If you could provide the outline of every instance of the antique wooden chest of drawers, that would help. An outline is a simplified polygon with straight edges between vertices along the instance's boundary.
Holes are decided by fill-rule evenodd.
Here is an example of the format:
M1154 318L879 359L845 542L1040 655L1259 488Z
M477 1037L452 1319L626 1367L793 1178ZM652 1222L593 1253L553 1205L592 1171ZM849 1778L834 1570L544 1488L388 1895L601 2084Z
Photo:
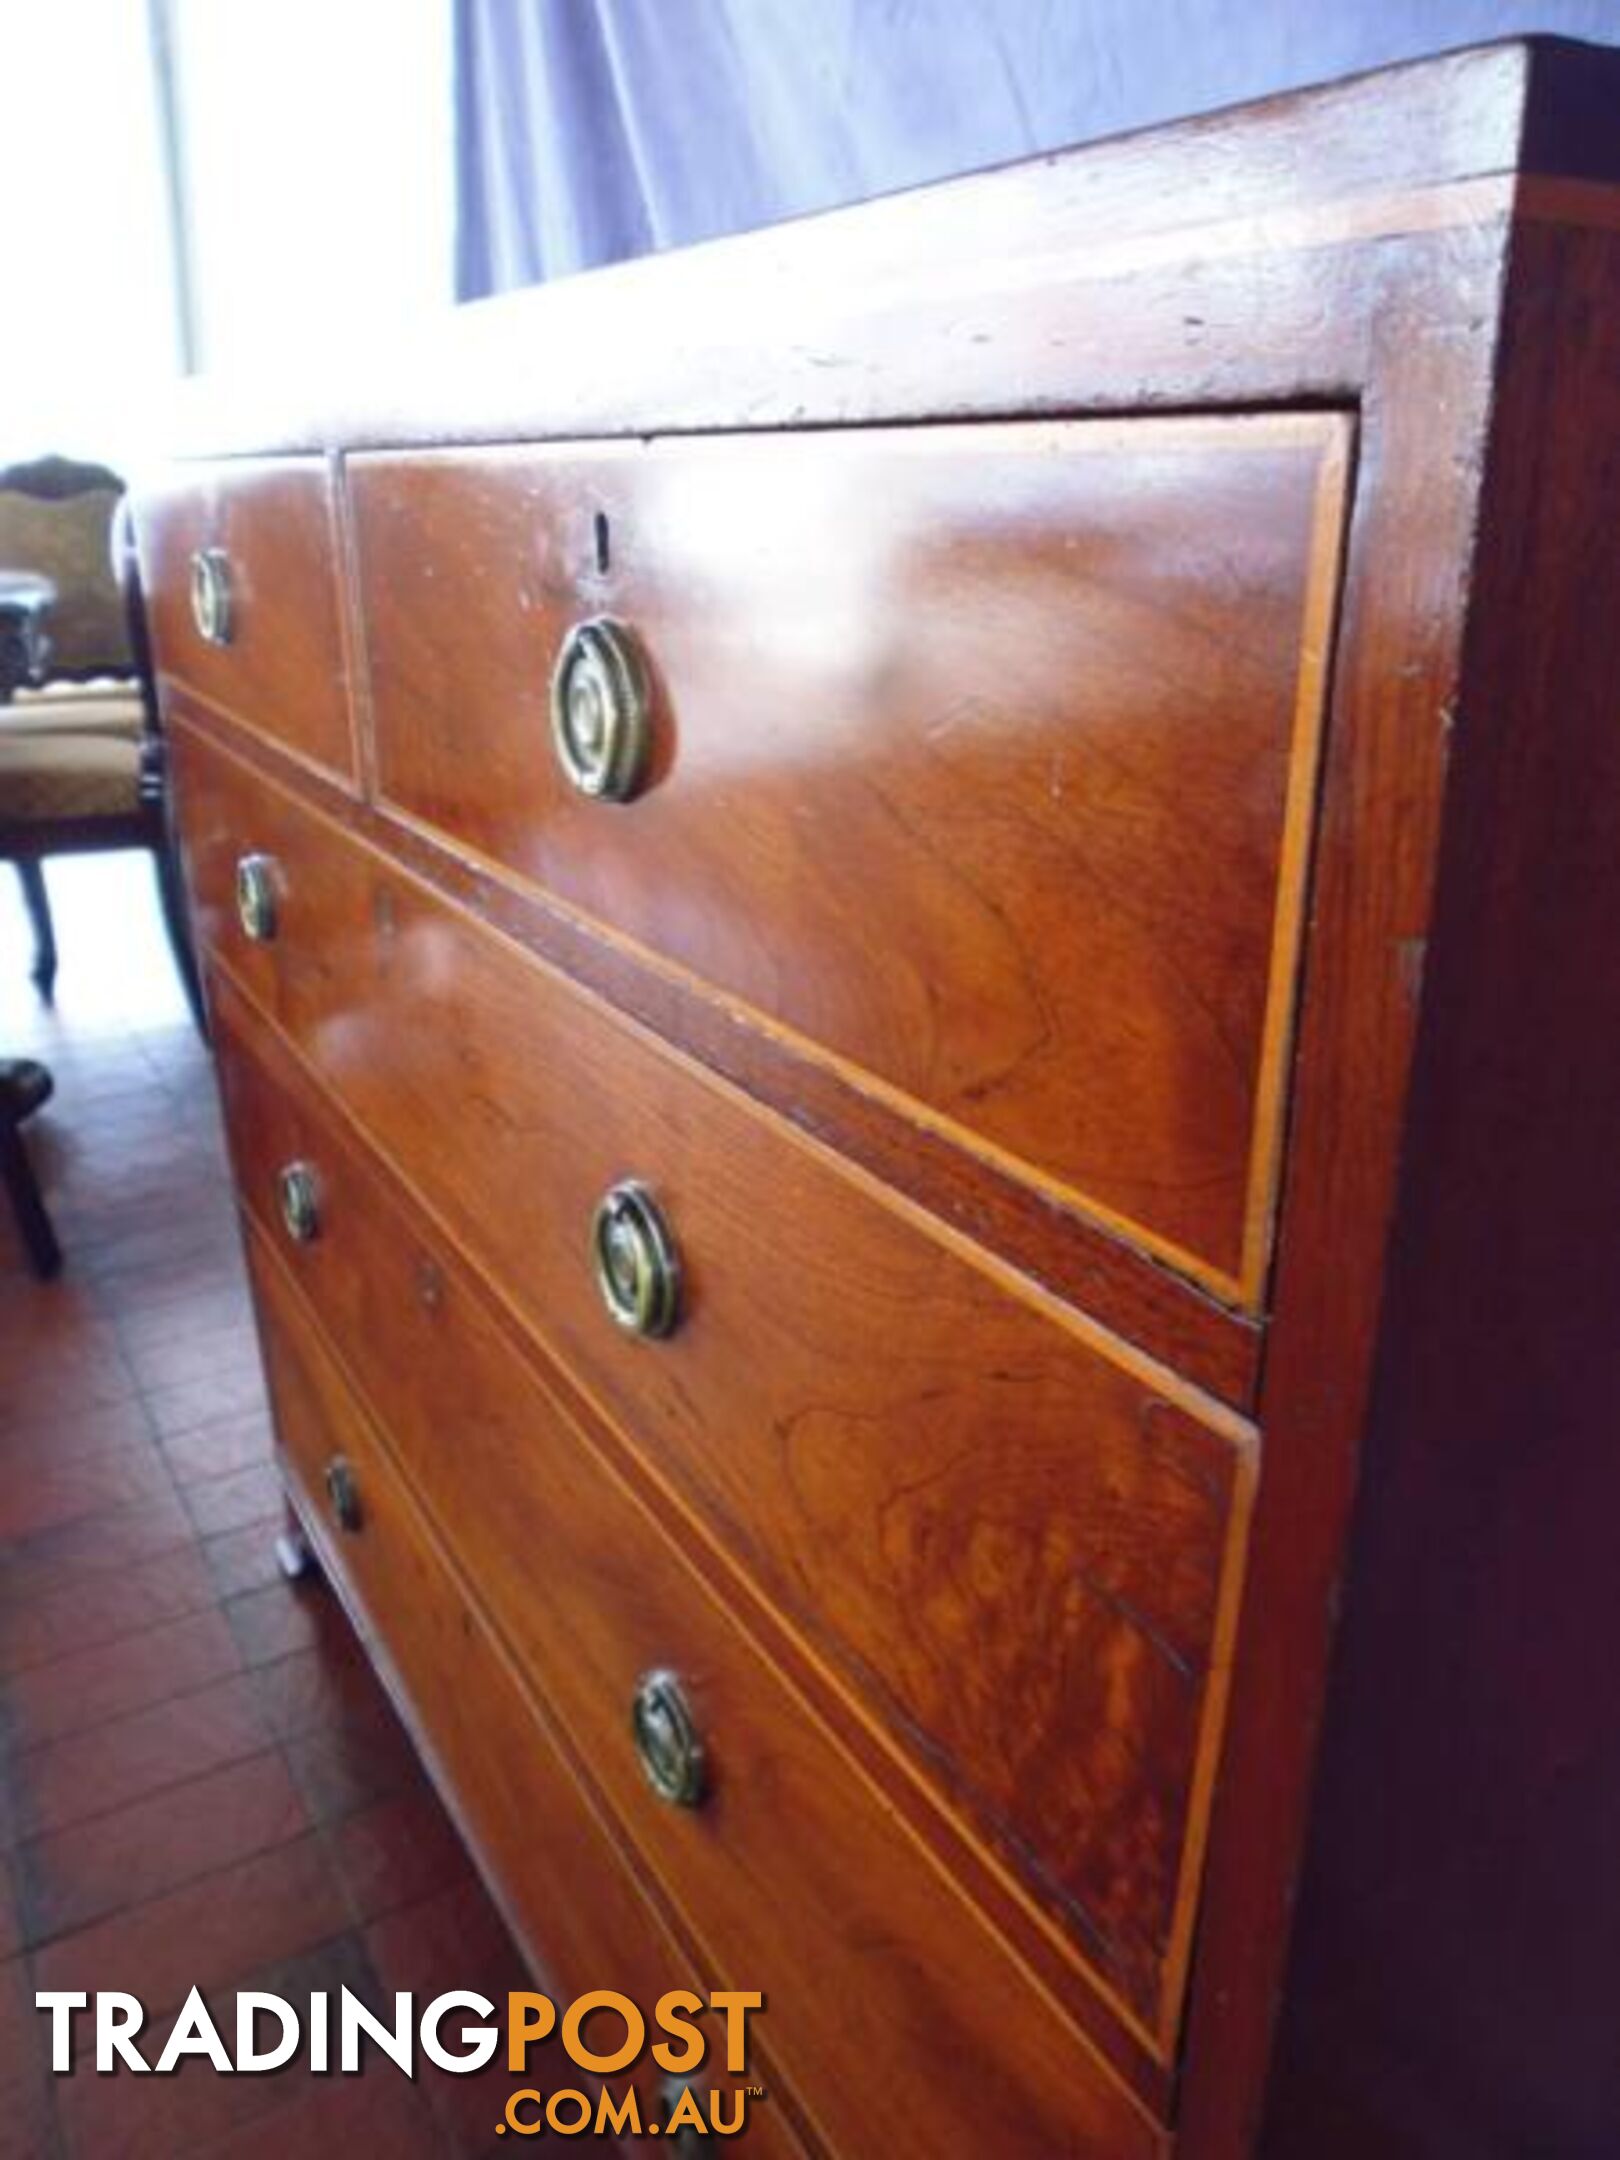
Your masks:
M1620 1603L1606 1559L1620 1228L1620 556L1610 531L1620 433L1620 71L1608 55L1537 43L1470 53L486 304L395 360L296 395L201 392L138 517L215 1045L291 1501L375 1651L536 1968L565 1988L758 1987L755 2149L776 2154L1221 2154L1600 2149L1620 2084L1585 2058L1577 2013L1620 1909L1595 1841L1616 1800L1614 1732L1581 1661Z

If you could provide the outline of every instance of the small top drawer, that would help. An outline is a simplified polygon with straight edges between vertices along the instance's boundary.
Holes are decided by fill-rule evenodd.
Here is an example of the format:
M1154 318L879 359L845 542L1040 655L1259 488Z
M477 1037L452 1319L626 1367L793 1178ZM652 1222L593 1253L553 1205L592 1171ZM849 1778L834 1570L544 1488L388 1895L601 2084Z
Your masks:
M748 1006L898 1105L1127 1234L1232 1300L1258 1304L1267 1259L1325 667L1343 518L1350 423L1339 415L1267 415L955 427L352 458L348 469L372 681L379 794Z
M137 518L157 667L245 725L351 782L355 773L331 483L324 460L307 458L183 469L141 492Z

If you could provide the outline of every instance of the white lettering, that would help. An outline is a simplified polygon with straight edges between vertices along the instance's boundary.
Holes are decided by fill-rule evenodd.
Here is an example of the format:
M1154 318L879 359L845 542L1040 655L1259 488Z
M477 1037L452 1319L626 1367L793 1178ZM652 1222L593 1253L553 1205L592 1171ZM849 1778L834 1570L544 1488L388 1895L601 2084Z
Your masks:
M132 2043L144 2024L144 2011L138 1999L130 1994L114 1991L101 1991L95 1997L96 2041L96 2068L99 2075L113 2072L115 2053L132 2071L145 2072L151 2068Z
M271 1993L239 1991L237 1995L235 2066L238 2072L263 2072L278 2069L290 2061L298 2046L299 2026L297 2015L283 1999ZM273 2015L280 2023L281 2039L262 2051L255 2046L255 2020L261 2012Z
M420 2035L423 2050L434 2064L453 2073L466 2073L483 2068L493 2056L499 2040L499 2029L493 2025L463 2026L458 2035L463 2052L457 2053L445 2047L439 2038L440 2022L452 2008L465 2008L486 2019L493 2015L494 2005L489 1999L472 1992L454 1991L440 1995L429 2004L422 2017Z
M215 2027L198 1988L193 1986L165 2045L156 2067L160 2074L171 2072L180 2058L187 2055L206 2055L218 2072L230 2072L233 2067L232 2061Z
M411 2021L411 1995L407 1992L396 1992L394 2027L390 2028L373 2015L351 1990L344 1986L340 1995L340 2069L347 2074L359 2070L360 2034L363 2030L407 2076L412 2076L413 2036Z
M87 2007L89 1997L85 1991L42 1991L35 1994L35 2008L50 2014L52 2029L52 2047L51 2066L53 2073L64 2074L71 2070L71 2012Z

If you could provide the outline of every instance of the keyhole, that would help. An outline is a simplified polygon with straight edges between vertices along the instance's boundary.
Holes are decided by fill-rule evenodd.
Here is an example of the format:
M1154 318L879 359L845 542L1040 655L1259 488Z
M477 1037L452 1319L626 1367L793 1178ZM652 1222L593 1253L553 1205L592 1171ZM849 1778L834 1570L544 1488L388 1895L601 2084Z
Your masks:
M610 535L609 522L605 513L598 511L594 518L594 539L596 571L603 576L608 573L610 566Z

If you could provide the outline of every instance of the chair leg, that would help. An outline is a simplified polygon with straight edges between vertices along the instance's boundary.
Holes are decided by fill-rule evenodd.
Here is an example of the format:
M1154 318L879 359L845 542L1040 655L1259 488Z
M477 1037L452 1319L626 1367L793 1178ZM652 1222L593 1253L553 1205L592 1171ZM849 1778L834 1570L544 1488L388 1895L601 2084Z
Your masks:
M166 935L193 1021L205 1043L208 1039L208 1025L182 877L173 844L167 840L155 849L153 858L160 907Z
M11 1120L0 1120L0 1180L5 1186L31 1267L39 1279L50 1279L60 1271L62 1255L18 1127Z
M47 1005L52 1001L58 960L49 900L42 865L37 859L24 858L18 861L16 865L35 941L35 955L31 973L33 979Z

